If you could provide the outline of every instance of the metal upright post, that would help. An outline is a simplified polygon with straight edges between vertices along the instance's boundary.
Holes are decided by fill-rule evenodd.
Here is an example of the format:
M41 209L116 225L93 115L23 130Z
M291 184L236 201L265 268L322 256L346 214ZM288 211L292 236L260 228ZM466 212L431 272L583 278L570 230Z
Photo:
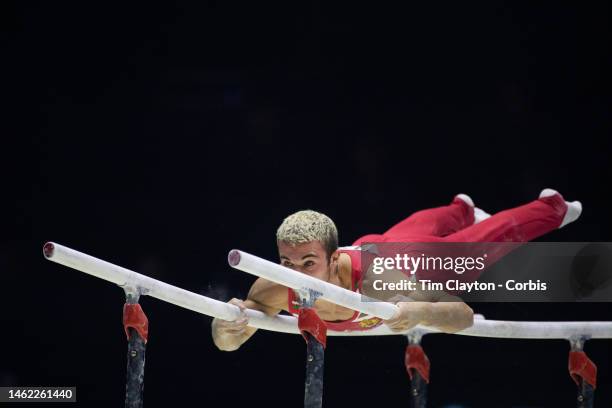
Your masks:
M571 348L569 355L569 362L568 367L570 375L578 387L577 404L577 408L592 408L594 403L594 393L596 385L597 366L591 361L583 350L586 337L582 336L569 339Z
M407 336L408 344L405 351L405 366L410 379L410 408L425 408L427 404L427 386L429 382L429 377L430 363L420 344L424 332L418 329L413 329Z
M298 322L298 326L307 344L306 374L305 383L304 408L321 408L322 406L324 363L324 351L326 344L326 328L325 324L319 317L313 307L316 300L321 294L311 289L306 289L299 292L302 307L299 312Z
M140 294L139 290L135 288L125 288L126 302L123 309L123 323L128 341L126 387L125 408L141 408L143 404L144 372L146 344L148 337L148 320L141 307L138 302Z

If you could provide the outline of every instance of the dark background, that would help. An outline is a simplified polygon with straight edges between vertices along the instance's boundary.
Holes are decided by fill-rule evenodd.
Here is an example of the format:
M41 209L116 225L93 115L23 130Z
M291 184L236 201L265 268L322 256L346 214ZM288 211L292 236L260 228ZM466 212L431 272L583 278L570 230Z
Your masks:
M544 238L549 241L611 241L610 97L611 41L609 4L588 2L524 4L491 0L483 3L447 2L411 3L403 8L375 3L211 2L160 4L68 2L3 3L2 53L4 110L2 154L4 223L0 253L1 318L0 385L77 385L79 406L122 406L124 394L126 341L120 321L124 295L118 287L42 259L41 245L49 239L178 286L223 300L245 296L253 278L226 266L226 253L233 247L276 260L274 232L286 214L309 207L330 215L338 225L342 245L366 233L380 232L416 210L448 203L457 192L469 193L480 207L493 212L535 199L542 188L552 187L585 205L581 220ZM146 297L141 301L150 321L145 388L145 406L241 406L298 407L302 404L305 348L299 336L259 332L236 353L217 351L210 337L210 318ZM455 402L471 407L574 407L575 388L567 372L567 341L500 340L438 335L425 337L424 346L433 364L429 406L438 407ZM407 406L408 379L403 366L404 338L398 336L383 338L332 338L326 354L325 406ZM472 306L489 318L515 320L611 320L609 304L492 304ZM585 348L599 368L596 407L612 405L612 372L609 340L593 340Z

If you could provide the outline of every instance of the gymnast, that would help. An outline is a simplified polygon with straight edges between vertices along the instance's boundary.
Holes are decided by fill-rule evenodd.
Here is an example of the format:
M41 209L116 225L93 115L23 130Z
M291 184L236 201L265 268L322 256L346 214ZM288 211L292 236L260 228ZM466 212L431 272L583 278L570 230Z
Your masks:
M476 207L470 197L464 194L458 194L449 205L416 212L382 234L369 234L358 239L349 247L338 247L338 233L333 221L323 214L309 210L299 211L285 218L277 231L277 241L280 263L284 266L350 290L359 291L360 281L363 277L361 267L361 243L394 242L527 242L576 220L581 215L582 207L579 201L567 202L556 190L544 189L538 199L524 205L491 215ZM318 298L313 307L330 330L367 330L385 323L392 331L403 332L419 324L450 333L458 332L473 325L473 310L466 304L448 293L425 294L415 291L410 293L410 301L398 301L391 299L398 307L398 313L390 319L384 321L376 317L365 315ZM233 299L228 302L237 306L243 311L248 308L258 310L273 316L283 311L296 315L300 307L296 293L291 289L258 277L251 287L246 300ZM229 351L236 350L254 334L257 329L249 326L245 313L233 322L215 318L212 323L212 335L214 343L220 350Z

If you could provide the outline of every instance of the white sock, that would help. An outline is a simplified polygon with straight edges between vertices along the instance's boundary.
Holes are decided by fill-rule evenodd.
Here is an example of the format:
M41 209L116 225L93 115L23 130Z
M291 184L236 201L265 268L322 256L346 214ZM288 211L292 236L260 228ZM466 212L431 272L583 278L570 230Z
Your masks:
M542 190L539 196L539 198L549 197L558 194L560 195L561 194L557 191L553 189L549 188L546 188Z
M576 220L580 217L582 210L582 205L580 201L566 202L567 206L567 210L562 222L559 228L561 228L570 223Z
M492 216L491 215L483 210L479 208L475 207L474 210L474 220L475 218L474 224L475 224L479 223L488 218Z
M565 201L567 206L567 210L561 223L559 229L570 223L578 219L581 214L582 210L582 205L580 201L575 201L571 202ZM539 198L549 197L560 193L554 189L546 188L540 192Z
M471 207L474 207L475 205L473 201L468 195L464 194L458 194L454 197L458 198L463 201Z
M476 207L471 197L466 194L458 194L454 197L458 198L463 201L471 207L474 208L474 224L476 224L492 216L481 209Z

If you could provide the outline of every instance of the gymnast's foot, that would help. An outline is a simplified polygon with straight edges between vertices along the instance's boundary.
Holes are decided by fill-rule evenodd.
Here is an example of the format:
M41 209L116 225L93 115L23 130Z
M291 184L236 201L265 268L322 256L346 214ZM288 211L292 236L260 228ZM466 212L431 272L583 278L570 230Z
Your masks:
M472 199L468 195L464 194L459 194L455 197L463 201L467 204L474 209L474 224L476 224L490 217L491 215L479 208L475 207L475 205Z
M561 223L559 229L570 223L578 219L581 214L582 210L582 205L580 201L575 201L571 202L565 201L567 206L567 210ZM539 198L549 197L557 194L562 197L560 193L553 189L547 188L542 190L539 196Z
M490 217L492 216L488 213L481 209L475 206L474 211L474 215L475 219L474 224L477 224Z
M464 194L458 194L454 197L461 200L467 204L471 207L475 207L475 205L473 201L468 195Z

